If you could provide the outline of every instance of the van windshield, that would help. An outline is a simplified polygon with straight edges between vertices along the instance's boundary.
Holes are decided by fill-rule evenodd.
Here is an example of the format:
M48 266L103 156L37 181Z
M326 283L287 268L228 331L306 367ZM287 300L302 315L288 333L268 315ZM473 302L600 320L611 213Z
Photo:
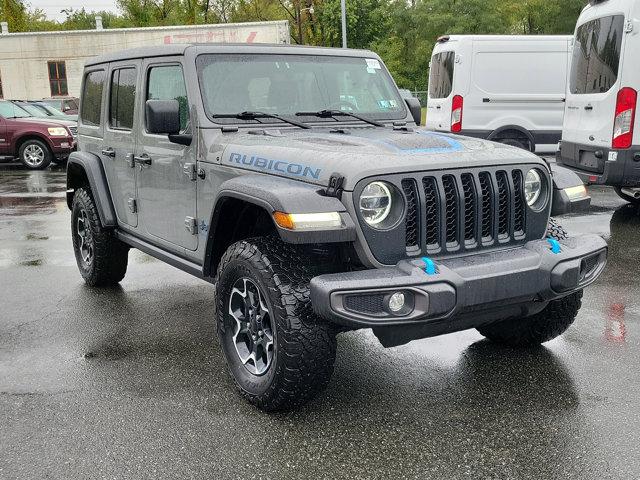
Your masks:
M442 52L437 54L432 57L431 63L429 83L429 96L434 99L445 98L451 94L453 81L455 58L455 52L450 51L448 52Z
M261 112L272 114L292 116L299 112L316 112L324 110L338 110L355 113L371 119L400 119L405 117L406 111L402 100L389 74L377 59L351 57L269 54L205 54L196 58L200 87L207 116L219 123L229 122L238 123L238 118L219 118L219 116L231 116L245 112ZM336 121L331 118L325 119L313 118L318 121Z
M574 94L587 94L607 92L617 81L620 58L621 46L624 29L624 16L618 15L596 19L583 24L577 29L573 51L573 55L570 78L570 91Z

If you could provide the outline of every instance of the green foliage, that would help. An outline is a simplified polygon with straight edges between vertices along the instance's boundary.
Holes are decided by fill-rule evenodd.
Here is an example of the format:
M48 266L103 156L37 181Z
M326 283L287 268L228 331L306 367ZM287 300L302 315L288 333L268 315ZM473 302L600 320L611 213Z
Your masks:
M437 36L446 34L572 34L578 16L587 0L347 0L348 45L353 48L370 48L382 56L400 87L414 89L426 89L429 59ZM41 10L29 8L22 0L0 0L0 19L9 23L10 31L37 31L91 29L95 28L95 15L101 14L105 28L279 20L285 19L290 21L292 42L337 47L341 45L340 0L117 0L121 14L105 12L89 12L84 9L64 11L66 18L63 22L55 22L47 19Z

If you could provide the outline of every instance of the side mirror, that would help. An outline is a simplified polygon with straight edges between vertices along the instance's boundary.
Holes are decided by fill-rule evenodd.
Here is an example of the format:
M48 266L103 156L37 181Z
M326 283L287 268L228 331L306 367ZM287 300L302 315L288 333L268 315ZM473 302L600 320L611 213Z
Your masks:
M421 124L422 108L419 99L413 97L411 98L405 98L405 101L413 118L416 125L420 126Z
M179 102L176 100L147 100L145 106L146 125L148 133L162 135L174 135L180 133L180 121Z

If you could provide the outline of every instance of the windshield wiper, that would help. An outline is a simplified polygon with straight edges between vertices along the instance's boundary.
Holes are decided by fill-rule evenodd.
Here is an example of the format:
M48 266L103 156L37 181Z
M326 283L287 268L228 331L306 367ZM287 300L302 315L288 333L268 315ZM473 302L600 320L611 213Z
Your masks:
M354 113L338 110L332 110L327 109L314 112L297 112L295 116L313 116L321 118L334 118L338 116L346 116L354 118L374 126L381 127L385 127L385 125L379 122L367 118Z
M244 111L240 113L234 114L215 114L211 116L214 118L228 118L247 119L247 120L263 118L271 118L276 119L294 126L305 129L309 129L312 127L304 123L300 122L275 114L263 112Z

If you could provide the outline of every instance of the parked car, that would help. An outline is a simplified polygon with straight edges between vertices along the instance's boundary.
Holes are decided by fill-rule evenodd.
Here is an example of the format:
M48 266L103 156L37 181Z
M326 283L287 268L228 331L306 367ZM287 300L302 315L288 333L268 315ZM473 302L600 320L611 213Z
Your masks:
M58 109L44 102L40 101L29 101L28 103L33 106L37 108L48 116L56 119L60 119L70 121L77 121L78 114L66 114Z
M637 61L637 52L640 47L639 26L636 19L640 17L640 3L632 0L591 1L582 12L577 23L568 90L562 140L557 158L559 163L574 170L588 183L614 186L619 197L636 204L640 204L640 134L636 112L638 91L640 87L640 66Z
M45 169L52 161L61 162L66 160L69 155L75 148L75 140L68 127L57 121L34 117L17 105L9 101L0 101L0 156L6 159L18 158L28 169Z
M67 115L77 115L78 113L79 99L75 97L53 97L55 98L42 99L41 101L45 103L54 107L62 112Z
M46 118L62 125L63 125L69 129L75 138L77 135L77 121L72 120L73 116L68 116L61 113L58 115L53 112L53 107L45 106L45 108L41 108L35 103L18 100L13 100L12 103L18 106L34 117L41 118ZM52 109L51 114L47 113L48 109Z
M556 152L562 131L568 60L571 36L504 36L452 35L440 37L434 49L431 61L426 126L433 130L450 132L487 139L537 152Z
M328 384L336 355L336 332L370 327L386 348L414 340L475 327L494 342L517 346L537 345L561 334L575 321L583 289L599 276L606 262L607 244L598 234L566 238L566 233L548 216L567 212L574 203L590 202L583 183L566 168L558 179L540 157L524 150L491 142L416 129L421 107L415 98L403 99L380 58L371 51L259 45L168 45L109 54L87 62L83 78L78 150L70 156L67 171L67 200L72 219L72 241L80 274L90 286L118 284L126 274L129 248L136 248L215 285L216 312L201 312L216 318L218 337L232 376L241 393L252 403L266 410L290 409L308 401Z

